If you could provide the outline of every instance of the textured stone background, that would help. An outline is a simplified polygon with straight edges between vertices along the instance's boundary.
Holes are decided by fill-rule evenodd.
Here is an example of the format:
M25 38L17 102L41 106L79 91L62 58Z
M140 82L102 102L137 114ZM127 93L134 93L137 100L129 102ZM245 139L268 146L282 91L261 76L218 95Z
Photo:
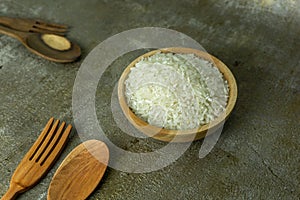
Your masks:
M0 15L37 18L63 23L72 26L69 37L79 43L83 50L82 60L71 64L57 64L42 59L30 53L17 41L6 36L0 35L0 197L8 188L10 178L18 163L34 141L50 116L72 123L72 113L71 108L73 83L81 63L86 55L103 40L117 33L133 28L151 26L170 28L185 33L202 44L208 52L216 56L227 64L237 79L239 91L238 101L232 116L227 122L221 137L212 152L202 160L197 157L202 141L194 142L188 150L178 161L159 171L143 174L135 174L125 173L109 168L100 184L89 199L300 199L300 141L299 137L300 105L300 63L299 59L300 45L300 4L298 0L239 0L235 1L197 0L168 1L132 0L119 1L97 0L84 1L60 0L45 1L29 0L0 0ZM129 139L114 125L109 108L110 96L113 87L125 66L141 52L133 52L122 57L113 63L99 83L96 106L99 120L103 123L112 140L123 148L134 151L150 151L164 144L151 140ZM64 153L47 176L34 188L22 195L18 199L46 199L47 188L55 171L65 156L77 145L81 142L75 129Z

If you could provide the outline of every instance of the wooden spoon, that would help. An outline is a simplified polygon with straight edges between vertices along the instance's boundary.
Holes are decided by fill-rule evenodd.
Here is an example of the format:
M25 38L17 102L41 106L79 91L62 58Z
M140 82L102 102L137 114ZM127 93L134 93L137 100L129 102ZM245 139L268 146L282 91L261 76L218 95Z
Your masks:
M54 175L49 187L47 199L49 200L66 199L79 200L83 200L87 198L93 191L99 183L102 178L107 167L108 162L109 158L109 151L107 147L103 142L96 140L90 140L81 144L74 149L64 160Z
M75 60L81 55L81 51L80 47L76 44L71 42L66 38L62 36L51 34L46 34L26 32L17 31L4 26L0 24L0 33L10 36L19 40L27 49L36 54L46 59L56 62L64 63L71 62Z

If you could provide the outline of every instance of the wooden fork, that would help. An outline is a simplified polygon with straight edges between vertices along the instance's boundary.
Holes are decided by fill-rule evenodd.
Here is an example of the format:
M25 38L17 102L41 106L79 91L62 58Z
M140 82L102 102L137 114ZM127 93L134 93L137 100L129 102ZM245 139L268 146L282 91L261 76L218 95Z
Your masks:
M59 119L54 122L54 118L51 118L48 122L41 134L33 145L19 164L14 173L11 179L9 188L5 195L0 200L10 200L15 198L19 194L26 191L32 187L39 182L42 177L44 176L54 163L62 151L62 150L66 143L68 137L73 126L69 125L65 128L66 123L62 122L59 128Z
M68 27L64 25L51 23L47 23L39 20L29 19L19 18L15 18L0 16L0 24L1 24L13 29L24 32L32 32L45 33L63 35L68 31Z

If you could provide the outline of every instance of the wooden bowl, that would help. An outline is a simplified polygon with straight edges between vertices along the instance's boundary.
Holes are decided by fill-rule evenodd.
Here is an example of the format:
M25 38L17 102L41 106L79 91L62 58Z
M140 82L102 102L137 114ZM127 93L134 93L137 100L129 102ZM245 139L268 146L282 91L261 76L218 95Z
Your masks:
M208 134L212 133L223 125L224 120L228 118L229 115L232 111L236 102L237 96L237 85L234 76L224 63L215 57L205 52L196 49L176 47L171 47L173 48L168 48L156 50L147 53L137 58L127 66L127 67L123 72L119 80L118 85L118 97L121 109L128 120L132 124L139 130L145 134L156 139L163 141L170 142L187 142L204 138ZM219 70L223 75L224 79L226 79L228 83L229 89L229 96L226 108L224 115L218 117L213 121L208 124L206 124L194 129L184 130L171 130L158 127L150 125L146 122L141 119L134 114L127 104L125 93L125 82L130 72L131 68L135 67L135 64L141 60L142 58L151 56L159 52L166 53L174 53L193 54L207 60L212 62Z

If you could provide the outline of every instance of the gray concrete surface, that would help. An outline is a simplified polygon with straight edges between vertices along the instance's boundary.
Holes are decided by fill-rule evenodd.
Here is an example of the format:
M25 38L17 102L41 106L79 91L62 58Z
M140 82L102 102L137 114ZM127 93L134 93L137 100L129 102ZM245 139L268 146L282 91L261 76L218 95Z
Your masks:
M19 161L30 147L50 116L56 117L71 123L73 119L71 108L73 83L81 63L85 57L97 44L116 33L133 28L149 26L155 26L168 28L183 32L201 43L208 51L226 63L237 79L239 92L237 105L231 117L227 122L221 137L212 152L202 160L197 157L202 141L194 142L181 158L167 167L158 171L142 174L125 173L109 168L100 184L89 199L300 199L300 141L299 137L300 105L300 63L299 59L300 47L300 3L296 0L247 0L229 1L204 0L163 1L133 0L118 1L98 0L83 1L61 0L44 1L30 0L0 0L0 14L8 16L30 17L68 24L72 26L69 36L80 44L83 50L82 60L71 64L58 64L44 60L28 52L19 42L6 36L0 35L0 193L0 197L8 188L10 178ZM133 52L122 57L113 63L99 83L96 106L98 117L108 132L112 133L111 140L121 147L133 151L149 151L163 145L163 143L149 140L127 138L115 125L109 109L110 95L114 85L124 68L139 52ZM75 129L63 154L50 172L38 185L19 197L19 199L46 199L46 192L52 176L64 157L77 145L81 142Z

